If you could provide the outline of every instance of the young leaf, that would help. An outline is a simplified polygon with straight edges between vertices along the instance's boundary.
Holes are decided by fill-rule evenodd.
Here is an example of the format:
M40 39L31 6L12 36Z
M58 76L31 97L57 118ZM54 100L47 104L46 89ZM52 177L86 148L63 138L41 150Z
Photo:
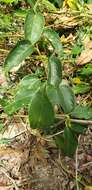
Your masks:
M42 15L39 13L35 13L32 11L30 11L27 15L25 23L25 38L31 42L33 44L35 44L39 39L43 31L45 23L45 19L44 19L43 15Z
M63 54L63 50L62 46L58 33L57 34L54 30L50 29L45 29L43 34L45 38L47 38L51 43L54 48L56 53L57 53L60 58L61 58Z
M60 100L60 104L63 109L65 113L70 113L75 107L75 98L74 94L72 90L68 85L63 85L62 82L59 86L59 90L58 91Z
M63 136L61 135L60 135L56 137L55 138L56 143L59 147L60 148L61 148L66 156L72 157L74 154L76 150L78 143L78 141L75 134L73 133L69 127L65 127Z
M76 118L83 119L92 119L92 107L85 106L79 105L77 105L73 111L72 113L71 111L71 116Z
M48 98L43 90L39 90L34 96L30 104L29 113L29 119L31 128L44 128L49 126L53 124L54 122L54 112L51 104Z
M12 68L17 66L28 56L33 52L34 48L29 41L25 40L21 41L19 41L16 45L11 51L8 55L5 61L4 68L6 73L9 72Z
M56 57L55 56L51 56L49 59L48 72L48 83L55 86L59 86L60 83L62 78L62 73L61 64L60 60Z

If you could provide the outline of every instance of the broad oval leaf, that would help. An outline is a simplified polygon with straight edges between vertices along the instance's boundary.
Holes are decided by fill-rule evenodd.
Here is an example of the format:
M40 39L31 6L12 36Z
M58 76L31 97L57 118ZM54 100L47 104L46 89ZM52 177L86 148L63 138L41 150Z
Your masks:
M11 51L8 55L5 61L4 68L6 73L10 71L12 68L17 66L28 56L32 53L33 53L34 48L29 41L25 40L21 41L19 41Z
M73 133L72 132L70 128L69 127L65 127L64 132L64 145L65 145L63 150L64 150L65 155L70 156L70 157L73 156L76 150L78 143L78 141L76 135Z
M24 77L18 86L18 88L15 98L15 102L21 106L25 106L28 105L31 100L40 87L41 83L41 81L36 77L34 77L30 75L29 75L25 77Z
M9 115L11 115L20 109L24 107L27 107L34 96L39 89L41 84L41 81L36 77L34 77L30 75L29 75L25 77L24 77L19 84L17 88L16 93L14 99L14 101L12 102L7 102L6 106L4 107L4 111Z
M55 86L59 86L60 83L62 78L62 71L61 64L60 60L56 57L55 56L51 56L49 59L48 70L48 83Z
M54 48L56 53L57 53L60 58L63 56L63 50L62 46L58 33L57 34L54 30L50 29L45 29L43 34L45 38L47 38L51 43Z
M43 31L45 23L45 19L44 19L43 15L42 15L39 13L35 13L32 11L30 11L27 15L25 23L25 38L31 42L33 44L35 44L39 39Z
M73 112L73 110L75 107L75 98L74 94L72 90L68 85L63 85L62 82L59 86L59 90L58 91L60 100L60 104L65 113L70 113L72 110Z
M58 92L56 87L50 84L47 84L46 87L46 92L49 99L53 106L55 105L59 105L60 104Z
M31 128L44 128L49 126L53 124L54 122L54 112L51 104L48 98L45 93L41 90L39 90L34 96L30 104L29 113L29 119Z
M85 106L79 105L78 104L72 112L71 111L71 116L76 118L83 119L92 119L92 107Z
M74 154L76 150L78 143L77 137L76 136L71 130L69 127L65 127L64 132L64 134L62 135L56 136L55 139L56 145L60 147L58 148L61 148L66 156L72 157Z

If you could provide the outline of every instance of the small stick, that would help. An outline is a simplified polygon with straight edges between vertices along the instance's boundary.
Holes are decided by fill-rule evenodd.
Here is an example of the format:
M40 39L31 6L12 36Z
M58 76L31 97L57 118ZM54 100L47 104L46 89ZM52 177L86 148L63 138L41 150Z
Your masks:
M0 171L9 179L10 179L16 190L20 190L19 189L16 184L14 180L12 180L14 179L10 177L7 173L6 169L1 167L0 166Z

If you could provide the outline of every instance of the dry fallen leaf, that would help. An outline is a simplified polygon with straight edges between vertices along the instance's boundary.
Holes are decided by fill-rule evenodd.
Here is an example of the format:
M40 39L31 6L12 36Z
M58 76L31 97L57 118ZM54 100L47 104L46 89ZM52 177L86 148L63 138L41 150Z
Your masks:
M6 81L2 68L0 66L0 87L1 85L4 86L7 84Z
M92 186L87 186L86 185L85 190L92 190Z
M83 65L91 61L92 59L92 49L87 49L83 51L82 51L81 55L78 57L76 61L77 65Z
M88 35L87 35L84 40L83 42L85 49L90 49L91 48L92 50L92 39L91 41Z
M89 36L86 36L83 42L85 50L82 51L80 55L77 59L76 61L77 65L83 65L91 61L92 59L92 40L90 40Z

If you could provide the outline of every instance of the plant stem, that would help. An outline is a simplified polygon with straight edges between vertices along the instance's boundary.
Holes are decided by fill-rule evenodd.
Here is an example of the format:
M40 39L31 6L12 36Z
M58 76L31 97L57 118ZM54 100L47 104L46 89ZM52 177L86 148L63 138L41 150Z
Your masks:
M73 123L78 123L84 125L92 125L92 120L88 120L76 119L71 119L70 117L70 121ZM60 114L56 115L57 118L63 120L61 119L66 120L67 116L66 118L66 115L61 115L63 114L59 115Z
M85 120L75 119L71 119L69 120L73 123L78 123L84 125L92 125L92 120Z

